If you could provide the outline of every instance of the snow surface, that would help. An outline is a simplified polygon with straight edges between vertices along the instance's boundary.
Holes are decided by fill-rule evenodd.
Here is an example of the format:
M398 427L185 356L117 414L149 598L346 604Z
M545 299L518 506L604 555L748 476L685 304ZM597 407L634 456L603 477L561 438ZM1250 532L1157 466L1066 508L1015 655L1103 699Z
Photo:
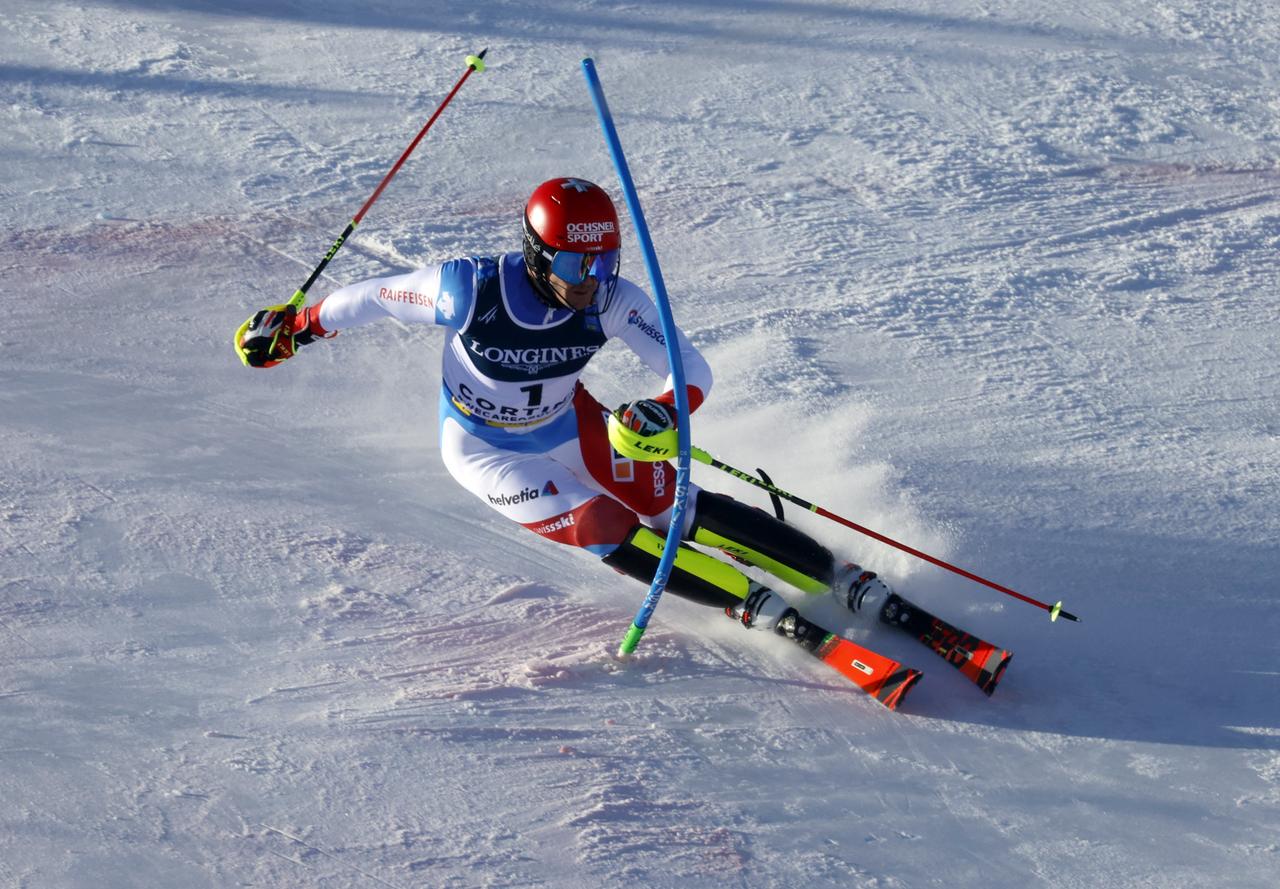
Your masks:
M18 887L929 887L1273 887L1280 884L1280 408L1280 260L1280 10L1236 0L954 2L485 0L462 4L311 2L6 2L0 6L1 195L9 222L0 262L0 885ZM434 449L440 331L381 325L350 332L269 373L244 370L231 354L231 332L255 307L288 298L479 49L487 45L490 70L472 78L314 290L447 257L512 249L522 200L539 180L569 173L617 186L577 63L595 57L640 189L679 320L713 361L719 385L693 427L697 444L839 513L1083 616L1072 625L806 515L795 519L923 604L1017 653L990 701L918 643L816 604L809 611L927 673L901 712L888 712L792 646L670 597L632 662L610 657L644 591L584 556L513 528L449 480ZM591 367L587 382L606 401L651 394L656 382L617 346ZM751 488L698 466L697 481L763 505ZM624 268L645 280L634 246Z

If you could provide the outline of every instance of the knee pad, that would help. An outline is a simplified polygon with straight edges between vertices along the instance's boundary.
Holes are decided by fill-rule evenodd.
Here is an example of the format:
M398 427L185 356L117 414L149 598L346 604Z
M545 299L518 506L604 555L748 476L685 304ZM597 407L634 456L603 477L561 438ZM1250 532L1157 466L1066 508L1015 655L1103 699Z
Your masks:
M813 593L828 591L834 577L834 561L831 551L807 534L763 511L738 502L729 497L704 490L699 492L691 538L694 542L719 549L734 557L768 572L803 591Z
M685 546L679 546L668 580L667 589L680 596L702 604L724 609L739 605L748 594L750 581L742 572L730 565L706 554ZM657 569L665 544L665 539L646 526L637 524L618 547L601 561L623 573L645 583L650 583Z

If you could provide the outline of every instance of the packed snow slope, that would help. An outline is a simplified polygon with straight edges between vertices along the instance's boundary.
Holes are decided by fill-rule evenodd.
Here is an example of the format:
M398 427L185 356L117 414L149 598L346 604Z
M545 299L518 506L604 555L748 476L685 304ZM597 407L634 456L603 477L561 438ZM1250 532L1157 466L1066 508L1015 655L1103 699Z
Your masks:
M1009 887L1273 887L1280 884L1280 493L1280 316L1280 7L1236 0L954 2L487 0L459 4L311 2L8 2L0 10L0 192L8 223L0 255L0 879L4 887ZM232 355L231 332L255 309L289 297L481 47L491 67L470 80L313 291L450 257L514 249L523 199L543 179L568 173L618 187L578 66L594 56L641 193L678 319L714 364L718 385L692 426L697 445L861 523L1083 616L1073 625L792 509L793 519L947 618L1017 653L991 700L919 644L815 601L806 610L927 674L900 712L887 711L793 646L671 597L631 662L611 658L644 590L586 557L513 527L450 481L434 449L441 330L379 325L348 332L271 371L248 371ZM661 384L617 346L594 362L586 381L607 404L655 393ZM697 466L694 481L764 506L766 500L730 477ZM629 228L624 272L646 280Z

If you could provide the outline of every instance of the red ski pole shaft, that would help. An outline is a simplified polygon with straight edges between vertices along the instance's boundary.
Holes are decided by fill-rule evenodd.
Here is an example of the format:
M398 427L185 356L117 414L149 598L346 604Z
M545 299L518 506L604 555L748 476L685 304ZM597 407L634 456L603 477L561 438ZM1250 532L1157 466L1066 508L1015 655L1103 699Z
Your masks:
M772 484L726 464L695 446L692 455L694 459L733 475L743 481L763 489L796 505L925 561L992 589L1048 611L1052 621L1060 617L1079 622L1080 618L1062 609L1062 602L1052 605L1023 594L914 548L838 515L789 493Z
M462 86L473 72L485 70L483 60L488 48L475 55L466 57L467 68L419 132L346 227L302 286L296 291L287 304L286 313L290 318L285 326L291 327L291 316L304 304L308 290L320 276L331 260L382 193Z
M850 528L871 538L896 548L911 555L992 589L1051 612L1057 611L1056 615L1075 621L1079 618L1061 609L1060 605L1051 605L1021 593L919 550L835 514L819 506L811 506L810 509L817 514Z

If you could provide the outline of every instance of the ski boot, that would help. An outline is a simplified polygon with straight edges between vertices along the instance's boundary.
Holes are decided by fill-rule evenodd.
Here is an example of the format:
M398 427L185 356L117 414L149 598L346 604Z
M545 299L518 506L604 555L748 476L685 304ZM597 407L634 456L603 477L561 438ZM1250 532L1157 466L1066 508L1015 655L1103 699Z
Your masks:
M845 562L836 568L834 579L831 586L831 594L840 604L856 615L865 606L874 612L888 599L891 592L874 572L866 571L859 565L849 562Z
M752 581L751 590L746 599L725 609L726 615L740 622L749 629L763 629L788 638L818 657L825 658L823 645L837 639L843 644L853 644L834 635L828 630L810 621L775 592ZM851 677L858 681L864 677L859 675Z
M725 608L726 616L739 621L745 627L781 631L780 626L785 619L797 613L784 599L775 592L754 581L750 581L749 592L745 598Z

